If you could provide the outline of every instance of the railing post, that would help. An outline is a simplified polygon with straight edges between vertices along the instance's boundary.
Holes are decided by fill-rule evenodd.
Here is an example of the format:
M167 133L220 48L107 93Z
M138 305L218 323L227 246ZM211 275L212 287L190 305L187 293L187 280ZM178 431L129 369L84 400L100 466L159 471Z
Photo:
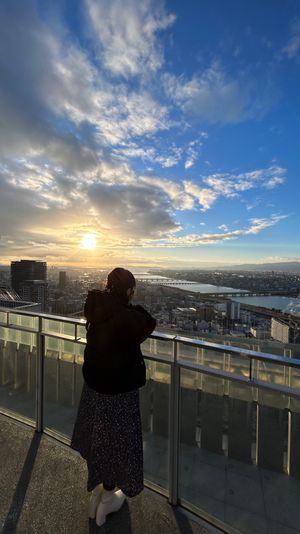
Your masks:
M43 432L43 415L44 393L44 350L45 342L44 337L42 333L43 318L40 316L38 316L38 322L37 345L37 375L36 404L36 432Z
M179 420L180 410L180 369L178 363L178 351L177 353L178 346L175 338L173 341L173 361L171 365L170 401L169 406L169 500L170 505L177 505L178 501L178 480L179 458L179 432L180 424Z
M250 357L249 368L249 381L252 381L253 377L253 359L254 358Z

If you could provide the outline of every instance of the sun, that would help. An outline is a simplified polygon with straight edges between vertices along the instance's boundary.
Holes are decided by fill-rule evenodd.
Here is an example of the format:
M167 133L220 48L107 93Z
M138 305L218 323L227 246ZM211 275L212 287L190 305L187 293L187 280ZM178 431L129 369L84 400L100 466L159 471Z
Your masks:
M85 234L82 239L80 243L80 248L89 249L95 249L97 244L95 235L93 234Z

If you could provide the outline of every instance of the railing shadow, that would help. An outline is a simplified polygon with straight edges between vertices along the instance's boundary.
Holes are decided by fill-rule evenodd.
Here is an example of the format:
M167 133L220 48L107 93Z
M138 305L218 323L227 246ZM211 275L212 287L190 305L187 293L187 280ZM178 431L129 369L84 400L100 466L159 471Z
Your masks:
M10 508L6 517L3 527L2 534L11 534L16 532L19 519L22 509L26 494L30 481L31 476L42 435L43 434L35 432L32 438L23 467L21 474L12 499Z
M181 512L179 508L172 506L171 509L172 507L173 514L177 524L178 529L181 534L193 534L194 532L193 528L191 526L189 518Z

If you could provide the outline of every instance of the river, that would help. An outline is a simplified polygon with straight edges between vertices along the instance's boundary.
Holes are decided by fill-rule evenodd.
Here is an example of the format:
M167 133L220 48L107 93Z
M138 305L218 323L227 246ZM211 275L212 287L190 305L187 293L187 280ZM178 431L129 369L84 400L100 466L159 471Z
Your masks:
M250 304L267 308L272 309L272 308L297 315L300 315L300 299L282 296L247 296L243 297L239 296L240 297L233 297L232 300L237 301L241 303ZM211 293L237 293L248 292L248 291L239 289L208 284L203 284L195 282L191 282L186 280L176 280L176 284L173 284L175 280L161 276L147 273L145 274L137 274L136 278L149 279L154 278L162 280L162 285L168 286L168 281L173 281L172 287L192 292L199 292L204 294Z
M244 290L229 287L217 286L209 284L205 284L183 280L177 280L158 275L151 274L147 273L135 273L137 280L140 278L144 280L148 279L150 280L155 278L156 280L159 279L162 281L162 285L169 286L168 282L172 282L172 287L188 291L207 294L208 293L234 293L249 292Z
M270 309L274 308L281 311L297 315L300 315L300 299L282 296L261 296L263 297L256 296L250 297L247 296L243 297L233 297L232 300L247 304L264 307Z

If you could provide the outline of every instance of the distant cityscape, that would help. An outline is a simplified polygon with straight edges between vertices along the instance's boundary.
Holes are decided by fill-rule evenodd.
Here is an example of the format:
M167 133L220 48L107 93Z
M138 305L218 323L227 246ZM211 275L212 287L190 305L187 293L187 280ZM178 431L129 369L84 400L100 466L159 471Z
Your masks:
M261 272L248 271L154 270L135 273L137 280L137 290L135 302L144 306L156 317L158 330L202 338L212 338L219 342L223 340L239 340L273 342L288 344L300 344L300 273L267 271ZM88 289L104 287L108 271L102 270L74 268L64 270L54 267L47 268L46 262L29 260L11 261L10 267L0 267L0 307L4 307L41 312L64 316L83 317L83 308Z

